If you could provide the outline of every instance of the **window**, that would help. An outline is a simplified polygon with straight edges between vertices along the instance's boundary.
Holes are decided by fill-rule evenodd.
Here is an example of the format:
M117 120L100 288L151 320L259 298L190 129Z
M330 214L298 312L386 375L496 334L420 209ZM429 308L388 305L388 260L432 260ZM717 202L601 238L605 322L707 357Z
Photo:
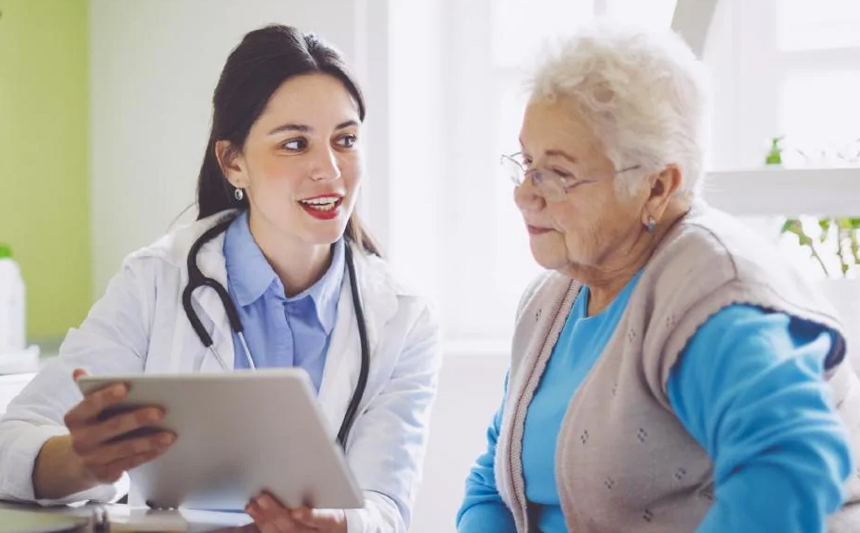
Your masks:
M594 4L592 0L561 1L557 0L496 0L490 2L491 17L490 22L492 41L492 64L494 68L503 70L518 67L539 51L546 40L569 34L576 26L590 22L594 17Z
M831 50L860 47L860 4L854 0L781 0L779 4L774 4L777 10L776 19L778 26L778 47L782 52L817 50Z
M677 0L650 0L646 2L639 0L611 0L607 2L606 16L614 20L634 23L656 29L662 29L670 27Z
M780 130L797 150L802 151L810 161L797 160L797 164L814 164L818 166L832 166L844 163L840 158L846 159L857 156L856 138L860 137L860 106L857 101L860 90L860 64L852 68L848 65L838 69L830 69L819 71L800 68L787 70L781 82L779 115L781 124Z
M392 253L419 289L436 297L447 341L489 340L504 343L509 341L516 307L525 285L540 271L530 254L526 232L513 201L513 188L499 168L499 155L518 151L518 133L526 98L522 71L546 40L569 33L599 15L667 29L677 0L419 0L428 10L417 23L434 25L417 33L434 42L422 47L415 45L416 33L398 22L396 7L390 23L402 37L396 55L413 67L390 66L393 78L401 80L391 86L392 99L403 102L391 108L393 157L399 159L391 181L410 179L421 187L401 185L404 193L392 193ZM860 3L854 0L720 0L713 18L704 59L711 69L715 94L712 148L707 164L708 169L760 168L771 137L786 134L787 160L793 147L814 154L849 144L860 135L860 107L853 101L860 92ZM778 240L779 219L758 217L747 222ZM419 74L415 63L430 68L424 78L430 89L406 90ZM411 260L397 250L421 251L421 260ZM405 195L416 189L422 191L419 199Z
M783 162L786 167L810 167L857 166L860 161L860 107L856 103L856 95L860 93L860 4L854 0L723 0L719 6L710 34L706 59L713 71L717 115L713 159L722 169L745 169L761 167L772 137L783 136ZM759 217L747 221L779 241L787 257L816 279L823 276L821 269L805 249L799 249L794 235L778 236L779 220ZM814 235L817 221L807 217L804 223ZM809 187L818 187L811 178Z
M717 118L715 136L722 141L714 144L714 157L720 168L750 168L761 164L770 138L783 135L787 154L786 164L790 166L818 166L835 164L834 157L845 146L854 143L860 134L856 127L860 113L855 97L860 89L860 4L854 0L758 0L754 2L722 0L710 32L707 58L714 73L717 114L725 118Z
M788 0L772 5L776 11L777 39L774 62L781 67L777 73L780 86L779 128L794 147L804 152L809 159L800 163L831 166L843 164L853 156L855 164L858 149L856 142L860 135L856 125L860 123L860 108L857 104L857 96L860 92L860 3L853 0Z

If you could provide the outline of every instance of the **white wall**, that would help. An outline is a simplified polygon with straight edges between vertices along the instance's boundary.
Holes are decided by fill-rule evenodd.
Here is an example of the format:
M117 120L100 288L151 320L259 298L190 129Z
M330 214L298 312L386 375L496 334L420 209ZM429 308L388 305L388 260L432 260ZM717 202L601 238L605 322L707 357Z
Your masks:
M375 94L369 78L381 63L374 60L372 32L384 3L348 0L90 0L91 41L91 201L94 280L96 296L100 295L125 255L163 235L182 210L193 203L196 180L209 130L212 94L228 54L246 32L269 23L284 23L317 32L341 49L349 62L354 63L368 93ZM384 123L384 106L376 108L374 122L369 127ZM383 151L383 142L373 146ZM372 153L368 165L375 165Z
M502 398L504 379L509 360L508 355L471 355L459 353L446 355L440 378L439 396L434 410L430 428L430 440L425 464L424 481L415 507L411 533L443 533L455 531L455 518L463 497L465 479L473 462L486 448L486 430Z
M388 255L403 280L438 303L440 270L439 255L439 241L445 238L445 232L440 230L439 203L441 184L446 161L443 138L445 117L438 111L445 108L441 85L440 47L444 34L440 21L440 0L411 0L405 2L393 0L390 4L387 41L389 70L387 87L389 146L387 161L390 179L385 193L388 199Z

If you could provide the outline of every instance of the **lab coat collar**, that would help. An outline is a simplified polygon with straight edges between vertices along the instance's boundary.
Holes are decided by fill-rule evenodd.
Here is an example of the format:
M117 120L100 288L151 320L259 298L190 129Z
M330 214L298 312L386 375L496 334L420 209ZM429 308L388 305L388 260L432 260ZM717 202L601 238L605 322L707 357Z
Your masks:
M344 411L357 381L360 368L360 343L348 275L342 284L338 314L329 347L320 392L320 401L334 409ZM377 352L384 326L397 313L398 295L412 294L394 279L387 265L381 258L367 254L353 243L352 248L360 297L364 312L372 365L373 354ZM236 216L237 211L231 210L205 218L175 230L142 253L158 256L180 269L181 290L188 284L187 256L192 245L205 231L227 218ZM204 288L194 291L192 305L209 331L226 367L232 370L235 356L233 349L232 335L226 313L215 291ZM200 250L197 261L202 273L226 286L227 280L226 265L223 252L224 232L204 244ZM220 371L220 367L213 357L204 357L202 371ZM343 416L328 412L330 420L340 420ZM176 329L194 336L190 327ZM339 398L346 394L345 401L327 401ZM176 339L176 346L183 346L182 339ZM338 398L323 398L330 395Z

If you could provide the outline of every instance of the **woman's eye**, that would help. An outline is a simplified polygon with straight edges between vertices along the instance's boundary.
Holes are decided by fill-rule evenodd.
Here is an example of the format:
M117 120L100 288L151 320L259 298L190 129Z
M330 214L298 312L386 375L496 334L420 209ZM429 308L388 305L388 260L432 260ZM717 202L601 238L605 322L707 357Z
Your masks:
M289 140L281 144L281 147L289 151L302 151L306 149L308 144L306 139L300 138Z
M350 148L354 146L357 142L357 136L352 134L346 134L348 135L343 135L337 139L337 143L341 146L346 148Z
M569 180L575 178L575 175L563 169L558 168L554 168L553 171L555 173L561 177L567 180Z

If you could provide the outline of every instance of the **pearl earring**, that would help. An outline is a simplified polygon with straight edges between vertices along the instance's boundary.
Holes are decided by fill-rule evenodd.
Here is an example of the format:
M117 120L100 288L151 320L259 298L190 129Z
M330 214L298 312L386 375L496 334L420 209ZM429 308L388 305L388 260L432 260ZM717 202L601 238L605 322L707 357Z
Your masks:
M236 201L239 202L243 200L244 198L244 193L243 189L239 188L236 188L234 192L234 196Z

